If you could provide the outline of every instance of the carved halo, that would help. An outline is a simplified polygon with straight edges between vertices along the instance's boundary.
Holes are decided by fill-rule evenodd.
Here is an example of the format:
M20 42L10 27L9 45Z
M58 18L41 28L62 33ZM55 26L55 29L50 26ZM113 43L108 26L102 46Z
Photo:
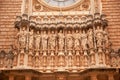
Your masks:
M48 24L42 24L41 30L48 30Z
M80 24L78 23L76 23L72 26L75 28L80 28Z
M50 30L55 30L56 28L56 24L50 24Z
M57 24L57 28L61 27L64 28L65 27L65 23L63 22L61 22Z
M39 23L37 23L35 29L35 31L40 31L41 29L40 25L41 26Z

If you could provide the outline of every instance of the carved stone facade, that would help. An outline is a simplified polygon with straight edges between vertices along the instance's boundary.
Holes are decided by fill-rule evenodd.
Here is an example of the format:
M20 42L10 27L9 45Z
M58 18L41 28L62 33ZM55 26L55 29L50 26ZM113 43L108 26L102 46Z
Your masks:
M72 72L77 72L81 71L84 66L84 69L91 67L109 67L114 66L118 67L119 66L119 62L115 62L118 57L112 56L113 53L111 47L107 33L106 29L107 25L107 20L105 19L105 15L100 15L99 13L95 13L97 14L94 14L94 19L92 15L87 15L82 17L78 16L57 16L46 16L42 17L42 21L41 22L35 21L37 22L33 21L40 18L32 15L28 20L28 16L25 14L16 18L15 27L17 30L18 28L17 40L15 43L14 47L15 47L13 51L16 53L15 60L9 60L8 58L8 62L11 63L11 61L15 61L16 65L12 67L17 68L31 68L36 69L43 72L67 71ZM63 20L56 20L57 19L61 17L64 17ZM5 62L2 58L1 63ZM51 17L55 20L54 21L51 20ZM81 19L82 21L79 20Z
M44 3L44 0L23 0L24 5L22 9L22 13L26 13L21 16L17 15L15 23L15 28L14 28L17 33L15 35L15 40L9 51L7 51L1 50L0 55L0 80L6 79L13 80L47 80L48 78L51 80L71 80L75 79L80 80L119 80L120 78L119 74L120 72L120 50L116 51L112 49L112 45L109 36L110 38L109 33L107 28L108 24L108 22L105 15L101 13L101 4L97 4L102 1L100 0L82 0L70 6L66 7L54 7Z
M72 16L68 15L68 16L54 16L55 15L50 16L46 16L46 15L41 18L40 17L32 16L28 19L28 15L24 14L21 16L16 17L15 28L18 29L18 33L16 35L16 40L11 53L15 56L7 55L9 57L6 57L2 56L3 52L1 52L1 65L2 63L3 65L6 60L6 66L0 66L3 67L8 67L8 63L11 67L18 68L31 68L36 69L43 72L67 71L72 72L77 72L81 71L84 66L84 69L91 67L119 67L119 56L112 55L116 52L112 51L111 44L109 40L109 36L107 34L107 29L106 31L107 24L107 20L105 19L105 15L101 15L98 13L94 13L94 19L92 15L80 16L75 16L77 15ZM34 20L39 20L37 19L42 19L42 21L40 22ZM61 17L62 17L62 21L61 18Z

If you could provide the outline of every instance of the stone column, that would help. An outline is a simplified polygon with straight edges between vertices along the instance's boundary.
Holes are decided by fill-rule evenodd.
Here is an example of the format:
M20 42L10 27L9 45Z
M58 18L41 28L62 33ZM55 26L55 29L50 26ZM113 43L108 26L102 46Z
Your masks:
M95 61L95 53L92 48L90 51L90 56L91 66L94 66L96 62Z
M14 76L13 75L9 75L9 80L14 80Z
M87 51L84 51L84 66L87 67L88 67L88 56Z
M31 75L26 75L25 78L25 80L31 80Z
M91 75L91 80L98 80L96 75L94 74Z
M32 64L33 56L31 50L28 54L28 59L27 66L32 67L33 65Z
M20 53L19 57L20 55L20 58L19 65L22 66L24 65L24 55L25 57L24 53Z
M110 80L114 80L114 78L112 74L110 74L108 75L109 79Z
M13 62L13 66L16 67L17 65L18 56L16 55L15 54Z
M39 52L36 52L35 57L35 68L39 68Z

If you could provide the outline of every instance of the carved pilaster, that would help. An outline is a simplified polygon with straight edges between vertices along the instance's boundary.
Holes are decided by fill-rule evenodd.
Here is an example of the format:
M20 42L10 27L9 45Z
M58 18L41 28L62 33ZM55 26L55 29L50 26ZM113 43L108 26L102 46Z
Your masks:
M95 53L93 49L91 49L90 52L90 60L91 64L89 65L94 66L96 64L95 57Z
M19 55L19 60L20 58L19 65L22 66L24 65L24 60L25 54L23 49Z
M87 51L84 51L84 66L87 67L90 65L88 63L89 59L88 61L88 56Z
M33 65L33 52L31 50L28 54L28 60L27 65L28 67L32 67Z
M103 53L102 48L98 48L98 50L99 62L100 65L103 64L104 56L104 51Z
M35 67L35 68L39 68L39 52L37 51L35 55L35 65L34 63Z
M64 52L59 52L58 55L58 67L62 68L66 66L65 57L65 56Z

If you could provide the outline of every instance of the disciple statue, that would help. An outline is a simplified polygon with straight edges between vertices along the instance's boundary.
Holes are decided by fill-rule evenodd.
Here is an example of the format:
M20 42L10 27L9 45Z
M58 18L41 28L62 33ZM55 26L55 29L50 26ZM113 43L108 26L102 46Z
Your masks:
M92 29L89 29L88 32L88 44L89 48L93 48L94 44L93 43L93 33Z
M79 49L80 47L80 35L78 30L76 30L74 36L74 47L75 49Z
M26 49L27 39L27 32L25 28L26 27L21 27L23 28L19 31L21 32L18 32L17 36L18 40L18 45L20 49Z
M40 41L41 38L39 30L37 30L35 37L35 49L38 50L40 49L40 43L41 39Z
M66 36L67 49L72 49L73 47L73 37L70 31L71 30L69 30Z
M49 45L51 50L54 50L56 47L56 35L54 31L52 31L49 38Z
M42 40L42 44L41 47L42 45L42 50L46 50L48 47L48 36L46 30L44 30L42 35L41 36Z
M107 34L104 30L104 47L109 48L110 46L109 39Z
M65 37L62 30L60 30L58 34L58 44L59 50L63 50L64 48L64 41Z
M83 29L83 31L81 35L81 45L83 50L86 50L87 48L87 42L88 38L87 40L87 35Z
M7 66L5 67L12 68L13 64L14 54L12 51L8 51L10 52L5 56L7 57L6 60Z
M34 40L34 34L33 36L34 30L32 28L29 33L29 49L33 49L33 48L34 42L33 44Z
M98 25L95 33L96 35L97 47L101 47L103 44L103 31L102 30Z

